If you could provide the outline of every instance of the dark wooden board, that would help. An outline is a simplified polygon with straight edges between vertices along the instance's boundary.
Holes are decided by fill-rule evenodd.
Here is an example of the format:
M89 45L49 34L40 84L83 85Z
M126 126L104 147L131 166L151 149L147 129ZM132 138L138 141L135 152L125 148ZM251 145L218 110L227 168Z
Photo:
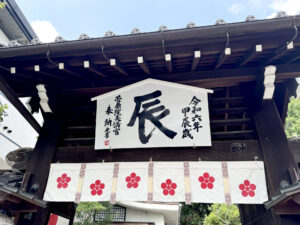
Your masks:
M214 141L212 147L199 147L194 149L193 147L175 148L162 148L140 149L118 149L110 151L108 150L94 150L94 146L66 147L59 147L56 154L55 162L67 163L96 162L102 162L103 160L107 162L112 162L116 161L121 162L132 161L148 161L151 159L154 161L198 161L200 159L204 161L251 161L257 156L259 161L261 158L258 141L252 140L239 140L235 141ZM234 143L245 143L247 147L247 150L239 152L233 152L230 146Z

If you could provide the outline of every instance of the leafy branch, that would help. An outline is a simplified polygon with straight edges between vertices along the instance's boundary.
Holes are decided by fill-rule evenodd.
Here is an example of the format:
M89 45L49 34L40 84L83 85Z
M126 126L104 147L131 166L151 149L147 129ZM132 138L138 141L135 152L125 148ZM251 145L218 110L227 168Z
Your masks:
M4 116L7 116L7 114L5 110L9 107L5 104L2 105L0 101L0 122L2 122L4 118Z
M110 215L108 213L107 216L101 221L95 221L95 215L101 211L109 211L111 208L111 206L108 202L107 204L105 203L101 204L97 202L82 202L77 206L76 211L76 213L74 225L106 225L110 223L111 221Z
M2 9L6 6L6 2L0 2L0 8Z

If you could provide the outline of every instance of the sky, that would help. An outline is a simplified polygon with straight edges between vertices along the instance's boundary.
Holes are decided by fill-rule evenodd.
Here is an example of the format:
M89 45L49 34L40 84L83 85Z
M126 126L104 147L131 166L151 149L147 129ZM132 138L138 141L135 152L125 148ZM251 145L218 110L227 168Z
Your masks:
M118 35L129 34L133 28L137 27L143 32L157 31L160 25L164 24L170 29L184 28L190 22L194 22L197 26L212 25L219 19L223 19L228 23L244 21L248 15L252 15L259 19L273 18L278 11L284 11L290 15L295 15L300 14L300 0L195 0L96 0L15 0L42 42L53 42L55 38L59 35L68 40L78 39L81 33L85 33L91 37L103 37L106 31L110 30Z

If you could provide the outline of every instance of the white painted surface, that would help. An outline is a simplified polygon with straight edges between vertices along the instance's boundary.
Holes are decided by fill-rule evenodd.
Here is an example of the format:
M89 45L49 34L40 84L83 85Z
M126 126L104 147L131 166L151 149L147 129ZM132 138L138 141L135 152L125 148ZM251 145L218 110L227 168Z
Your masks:
M211 146L211 139L209 118L207 93L211 93L211 90L203 89L175 83L152 79L147 79L142 81L99 96L92 99L97 101L97 108L95 150L110 149L139 148L164 147L193 146ZM159 123L163 127L169 131L164 133L155 122ZM140 97L141 102L135 102L137 97ZM145 121L139 124L145 114ZM160 116L164 114L160 119L152 118ZM152 114L147 118L146 113ZM133 117L135 109L137 115ZM155 113L150 113L152 109Z
M147 213L144 212L147 212L148 217L146 218L151 219L151 216L153 216L153 220L157 219L157 220L161 221L158 219L162 217L158 215L163 215L164 219L165 225L178 225L179 220L180 206L179 204L160 204L136 202L121 201L123 202L118 202L118 205L125 207L126 207L126 215L128 211L128 209L131 214L129 219L128 220L126 216L126 221L130 222L129 221L130 218L135 216L139 218Z
M138 210L130 208L127 208L126 211L126 222L154 222L155 224L156 225L165 225L164 217L162 213L157 213L148 211ZM168 224L166 224L166 225L170 225Z
M0 225L14 225L14 223L12 219L12 218L7 217L9 216L4 215L0 215Z
M8 100L0 91L0 100L2 104L5 104L9 107L5 110L8 116L4 116L4 120L0 124L0 132L4 135L0 135L0 147L1 145L0 153L0 157L5 160L5 156L11 151L15 150L19 148L19 146L24 147L34 147L37 140L38 134L24 118L12 104ZM35 116L37 120L42 124L42 118L41 114ZM26 98L21 99L24 105L27 99ZM13 130L11 133L6 132L9 130ZM9 127L5 130L3 128L5 127Z
M9 40L3 31L0 29L0 44L1 42L7 44L9 43Z

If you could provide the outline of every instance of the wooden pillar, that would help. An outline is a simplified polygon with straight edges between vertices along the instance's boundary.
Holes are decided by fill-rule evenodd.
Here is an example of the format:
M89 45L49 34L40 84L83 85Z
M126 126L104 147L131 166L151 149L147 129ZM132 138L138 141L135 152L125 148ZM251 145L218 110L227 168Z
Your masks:
M274 100L267 100L253 110L253 118L256 128L262 154L264 159L268 189L268 192L270 197L278 193L280 188L293 183L289 169L293 167L298 174L298 168L288 142L284 129L281 116L279 114ZM293 219L293 216L286 215L283 217L276 214L274 209L266 210L263 205L245 205L240 207L242 216L243 224L263 225L267 224L274 225L291 225L298 224L299 221Z
M297 165L292 152L289 146L288 140L285 133L281 118L279 114L274 100L270 100L264 102L253 114L253 118L255 123L259 141L260 143L261 149L265 164L267 176L269 195L273 195L278 193L280 188L284 187L292 184L291 174L289 172L290 169L292 169L298 173L299 173Z
M274 210L269 210L267 211L264 205L239 205L239 208L241 217L241 221L243 225L285 225L280 222L280 216L276 215Z
M22 188L28 192L34 194L38 197L42 199L43 197L47 182L50 166L54 159L59 138L61 129L61 121L56 117L52 114L46 113L44 119L44 124L39 135L38 140L35 147L29 162L24 179L22 184ZM49 213L49 209L45 209L39 208L38 212L36 213L34 221L33 220L32 225L46 225L48 221ZM22 224L22 220L17 224Z

